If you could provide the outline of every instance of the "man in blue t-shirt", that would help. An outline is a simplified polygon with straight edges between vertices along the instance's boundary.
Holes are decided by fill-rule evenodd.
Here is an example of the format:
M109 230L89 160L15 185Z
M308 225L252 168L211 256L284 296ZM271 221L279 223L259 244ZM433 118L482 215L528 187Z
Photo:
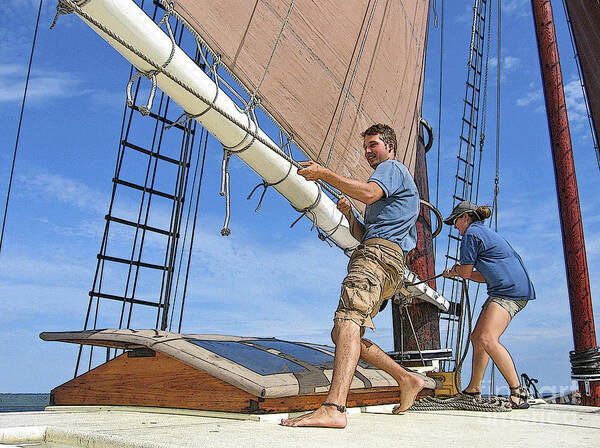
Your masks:
M338 208L348 219L351 233L361 243L353 253L348 264L348 274L342 283L341 296L334 318L332 338L336 346L333 376L329 393L324 403L314 412L293 419L281 420L284 426L346 427L345 405L353 375L360 357L371 364L388 372L397 382L400 388L400 405L395 408L394 413L403 412L412 405L417 394L424 386L423 379L406 371L371 341L362 338L366 327L374 329L372 319L377 313L382 302L392 297L402 285L404 272L404 254L416 246L416 230L415 225L419 212L419 198L417 188L407 168L395 159L397 144L395 133L389 125L375 124L362 133L365 159L375 171L366 182L344 177L312 161L300 162L305 168L297 172L308 180L323 180L347 195L366 204L364 225L356 219L347 198L339 199Z

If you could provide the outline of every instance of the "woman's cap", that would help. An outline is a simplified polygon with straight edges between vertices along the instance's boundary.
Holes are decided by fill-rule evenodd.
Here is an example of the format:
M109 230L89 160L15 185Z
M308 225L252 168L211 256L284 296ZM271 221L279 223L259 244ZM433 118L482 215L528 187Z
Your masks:
M464 213L477 211L478 206L471 202L467 201L463 201L454 207L452 212L443 222L448 225L453 225L455 220L464 214Z

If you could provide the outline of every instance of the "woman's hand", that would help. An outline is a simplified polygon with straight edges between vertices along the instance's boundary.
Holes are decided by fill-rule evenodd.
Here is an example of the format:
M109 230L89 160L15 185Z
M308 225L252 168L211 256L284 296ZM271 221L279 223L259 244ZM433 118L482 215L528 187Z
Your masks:
M449 278L457 276L458 274L456 271L456 269L457 265L455 264L452 268L448 269L445 270L442 275L446 278Z

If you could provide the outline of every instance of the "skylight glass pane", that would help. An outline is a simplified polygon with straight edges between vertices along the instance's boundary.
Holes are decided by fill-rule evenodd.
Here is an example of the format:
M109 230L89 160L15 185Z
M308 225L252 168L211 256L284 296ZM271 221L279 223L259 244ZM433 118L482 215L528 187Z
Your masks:
M273 354L260 349L236 342L226 341L189 340L189 342L208 350L239 364L250 370L262 375L268 375L282 373L298 372L306 369L295 363Z
M321 366L325 364L333 362L333 356L318 350L298 344L276 340L252 340L251 342L265 347L274 349L315 366ZM330 364L329 368L333 368Z

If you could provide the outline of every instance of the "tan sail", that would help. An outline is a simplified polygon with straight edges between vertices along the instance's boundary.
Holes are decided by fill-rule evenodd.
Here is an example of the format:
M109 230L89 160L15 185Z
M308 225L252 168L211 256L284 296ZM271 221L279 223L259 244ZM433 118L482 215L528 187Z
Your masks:
M593 126L597 138L600 136L600 53L598 50L600 47L600 5L598 2L586 0L571 0L566 3L568 13L580 63L584 85L588 99Z
M379 1L375 0L337 0L317 2L305 0L277 1L273 0L251 1L225 0L217 2L206 0L176 0L174 7L195 29L248 88L259 96L263 105L313 159L325 164L341 174L359 179L367 179L372 171L364 160L360 145L360 132L375 122L390 123L398 133L398 157L413 172L415 163L415 145L421 108L428 9L428 0Z

